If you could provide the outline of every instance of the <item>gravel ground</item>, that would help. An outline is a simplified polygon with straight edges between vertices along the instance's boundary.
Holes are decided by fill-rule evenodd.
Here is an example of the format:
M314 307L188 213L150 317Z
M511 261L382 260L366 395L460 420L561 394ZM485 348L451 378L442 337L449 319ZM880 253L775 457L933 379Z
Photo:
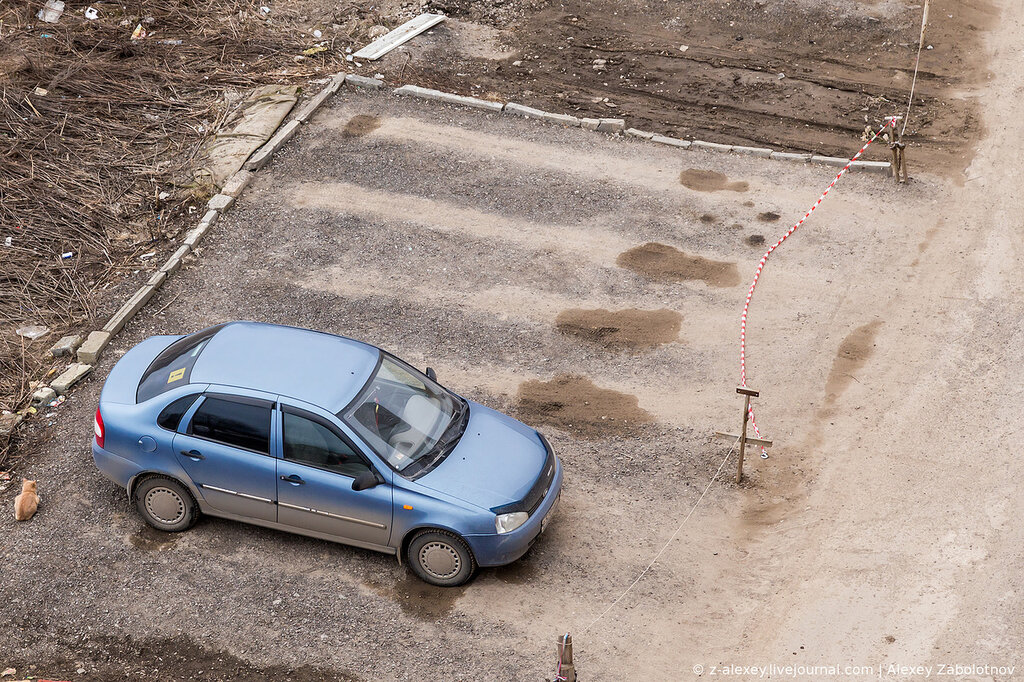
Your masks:
M875 175L851 174L765 273L750 331L752 384L766 392L759 401L764 426L780 445L769 460L749 459L749 479L738 487L726 475L711 490L661 562L615 607L601 616L665 543L729 452L709 437L715 429L736 429L741 405L732 391L737 374L736 324L747 279L764 245L802 214L832 176L831 169L673 149L581 130L344 90L258 177L237 206L215 228L197 256L163 288L111 347L95 372L53 416L31 424L26 450L32 453L19 473L38 480L43 499L37 518L15 525L7 514L0 520L0 559L8 598L0 601L1 664L59 679L540 679L553 675L555 636L572 629L586 679L686 679L695 663L727 659L750 649L779 660L821 661L844 643L870 641L873 652L892 634L910 569L878 588L879 617L830 625L834 639L813 636L828 618L819 605L851 578L845 572L830 581L807 552L835 538L826 522L852 494L834 477L865 456L851 444L875 432L897 446L889 419L902 414L877 388L889 380L907 382L920 356L949 341L953 327L917 337L918 349L904 358L905 338L935 312L917 309L894 291L904 285L933 291L936 262L955 241L935 226L937 178L899 189ZM121 492L92 467L88 444L101 381L119 356L150 334L187 332L235 318L305 326L369 340L418 365L435 367L443 384L545 430L565 465L565 492L556 522L523 560L449 591L424 586L388 556L206 517L185 535L163 535L146 529ZM720 191L690 189L693 171L714 171ZM637 311L676 311L679 334L665 338L665 315ZM919 547L890 558L896 566L920 557ZM870 529L871 512L842 522ZM5 506L14 498L13 484L0 494Z

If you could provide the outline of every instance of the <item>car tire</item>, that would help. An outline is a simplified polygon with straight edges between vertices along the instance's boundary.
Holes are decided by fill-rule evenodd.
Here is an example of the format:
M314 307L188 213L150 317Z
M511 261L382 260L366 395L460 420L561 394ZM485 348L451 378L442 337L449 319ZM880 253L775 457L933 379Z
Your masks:
M159 530L167 532L181 532L193 526L199 517L198 506L189 490L179 482L163 476L150 476L137 485L134 493L135 505L140 514L149 525Z
M430 530L419 533L408 543L406 555L409 566L420 579L430 584L443 587L455 587L465 583L471 579L477 568L473 555L465 541L453 533L437 530Z

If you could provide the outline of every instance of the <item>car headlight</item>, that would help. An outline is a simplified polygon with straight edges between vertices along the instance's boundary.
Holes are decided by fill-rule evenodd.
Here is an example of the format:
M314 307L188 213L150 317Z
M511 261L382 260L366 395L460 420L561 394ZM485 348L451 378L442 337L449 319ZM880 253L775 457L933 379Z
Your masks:
M511 532L523 525L528 520L529 516L528 512L514 512L512 513L500 514L496 516L495 521L496 530L498 534L503 534Z

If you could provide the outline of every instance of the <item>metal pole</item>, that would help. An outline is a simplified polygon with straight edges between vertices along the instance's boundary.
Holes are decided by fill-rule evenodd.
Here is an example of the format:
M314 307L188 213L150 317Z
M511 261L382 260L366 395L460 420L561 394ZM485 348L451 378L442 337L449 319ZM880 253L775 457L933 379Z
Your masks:
M736 483L740 483L742 479L747 430L747 426L749 418L749 411L750 395L745 394L744 399L744 406L743 423L741 432L736 479Z

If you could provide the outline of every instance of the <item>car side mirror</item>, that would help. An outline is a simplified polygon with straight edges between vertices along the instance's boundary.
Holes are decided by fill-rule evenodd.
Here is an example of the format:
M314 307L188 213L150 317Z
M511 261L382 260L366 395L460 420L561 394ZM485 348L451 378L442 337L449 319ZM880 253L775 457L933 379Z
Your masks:
M376 487L381 482L374 471L366 471L358 476L353 480L352 487L353 491L360 491Z
M435 382L437 381L437 376L435 371L432 367L427 367L425 373L427 377L431 380Z

